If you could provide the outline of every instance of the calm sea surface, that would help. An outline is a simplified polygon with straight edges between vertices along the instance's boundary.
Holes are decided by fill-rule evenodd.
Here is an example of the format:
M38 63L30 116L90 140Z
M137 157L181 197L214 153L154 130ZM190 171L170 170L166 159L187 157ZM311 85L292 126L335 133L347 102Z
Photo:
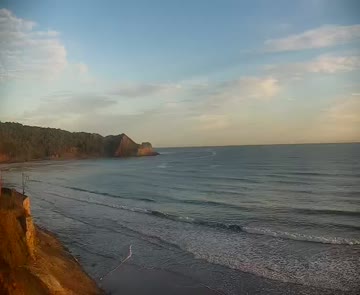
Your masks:
M49 230L54 231L94 278L98 279L115 267L127 256L132 244L132 257L126 262L140 267L160 269L190 277L198 282L227 294L331 294L354 293L359 292L360 262L360 144L322 144L318 145L298 145L159 149L161 155L156 157L26 163L0 166L7 184L20 189L22 171L29 175L27 194L31 196L32 212L36 222Z

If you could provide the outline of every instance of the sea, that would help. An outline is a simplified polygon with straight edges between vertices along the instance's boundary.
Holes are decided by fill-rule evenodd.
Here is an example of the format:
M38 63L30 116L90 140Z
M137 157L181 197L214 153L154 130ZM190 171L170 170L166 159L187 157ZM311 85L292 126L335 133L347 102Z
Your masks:
M31 197L32 215L39 226L54 232L94 279L101 285L101 278L127 258L126 264L145 269L156 269L187 277L222 294L360 294L360 143L348 144L326 144L169 148L158 149L161 155L154 157L74 160L70 161L44 161L1 165L4 183L22 191L22 179L24 174L25 193Z

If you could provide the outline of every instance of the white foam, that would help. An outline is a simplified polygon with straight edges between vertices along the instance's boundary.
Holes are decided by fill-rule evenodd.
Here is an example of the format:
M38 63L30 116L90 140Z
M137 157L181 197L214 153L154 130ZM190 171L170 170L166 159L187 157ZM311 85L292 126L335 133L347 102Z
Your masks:
M347 245L360 245L360 240L356 239L345 238L339 237L330 237L310 235L300 233L296 233L284 231L277 231L272 229L266 228L256 227L252 227L242 226L242 230L248 233L257 234L267 235L269 236L282 238L300 241L304 241L322 243L328 244Z

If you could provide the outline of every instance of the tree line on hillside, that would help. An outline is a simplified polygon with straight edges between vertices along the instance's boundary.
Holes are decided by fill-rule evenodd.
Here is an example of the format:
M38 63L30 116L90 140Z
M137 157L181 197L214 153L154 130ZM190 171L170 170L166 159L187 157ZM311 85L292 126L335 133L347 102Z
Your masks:
M70 132L59 129L28 126L23 125L19 123L5 122L7 123L0 122L0 156L7 158L12 161L25 161L39 159L82 157L93 156L109 156L113 154L123 135L104 137L98 134L82 132Z

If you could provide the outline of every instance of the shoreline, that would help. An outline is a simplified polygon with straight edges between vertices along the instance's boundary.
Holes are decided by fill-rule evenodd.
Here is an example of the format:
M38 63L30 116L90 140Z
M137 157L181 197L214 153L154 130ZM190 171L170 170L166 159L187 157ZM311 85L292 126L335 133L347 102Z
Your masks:
M81 263L61 240L57 233L49 230L45 227L33 223L30 213L30 204L29 197L20 193L13 189L2 188L2 193L0 197L0 232L4 238L0 243L0 294L7 294L30 294L69 294L98 295L102 294L123 295L132 295L167 294L180 295L184 294L195 295L223 295L224 293L214 290L191 278L175 273L160 269L148 269L127 263L132 257L131 247L129 254L116 268L105 274L100 280L92 277L86 272ZM17 220L25 215L26 221L26 227L18 233L19 227L8 225L6 213ZM13 262L12 255L23 256L21 266ZM14 250L9 253L7 245L8 241ZM18 270L19 267L25 269L21 274ZM21 243L21 252L17 247ZM13 235L21 237L13 239ZM5 264L1 261L5 258Z
M34 159L23 161L19 160L19 161L15 160L5 161L0 161L0 165L20 164L25 163L33 163L49 161L59 162L66 161L90 160L105 159L120 159L137 158L150 157L154 157L162 154L155 152L151 153L153 154L127 156L117 157L92 156L76 157L52 158Z

